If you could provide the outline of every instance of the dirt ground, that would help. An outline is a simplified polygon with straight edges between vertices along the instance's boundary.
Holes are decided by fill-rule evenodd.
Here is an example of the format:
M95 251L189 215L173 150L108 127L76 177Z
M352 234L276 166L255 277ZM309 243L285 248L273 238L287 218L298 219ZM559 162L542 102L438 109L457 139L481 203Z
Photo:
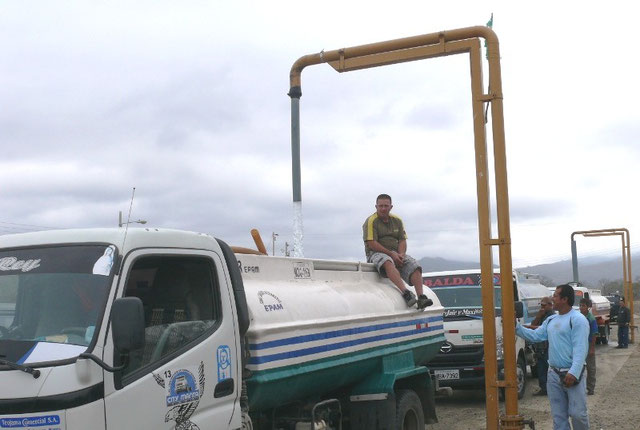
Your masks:
M609 345L596 345L596 373L597 377L595 395L588 397L588 407L591 430L640 430L640 333L636 330L635 343L629 345L629 349L616 349L617 341L617 326L613 326ZM451 397L436 397L436 407L439 423L424 427L429 430L473 430L486 428L485 399L483 390L455 390ZM537 430L552 430L552 423L548 398L532 395L538 388L537 379L528 375L526 396L519 402L518 411L526 419L533 419ZM640 302L634 302L636 325L640 320L637 310L640 309Z

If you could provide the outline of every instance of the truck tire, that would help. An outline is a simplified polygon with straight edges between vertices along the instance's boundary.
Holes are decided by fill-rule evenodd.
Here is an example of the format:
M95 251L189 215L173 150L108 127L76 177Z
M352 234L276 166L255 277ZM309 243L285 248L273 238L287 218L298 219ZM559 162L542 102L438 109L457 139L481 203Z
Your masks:
M535 361L530 366L531 376L535 378L536 377L538 376L538 365L537 361L541 359L536 357Z
M253 430L253 426L252 421L248 413L244 411L242 413L242 425L241 430Z
M526 365L524 357L520 356L517 361L516 371L516 375L517 391L518 395L517 396L519 400L523 398L526 390ZM505 401L505 388L500 388L498 392L499 401Z
M401 389L396 391L396 419L395 430L423 430L425 427L425 420L422 405L419 397L413 390L407 389Z
M522 399L524 396L526 388L526 374L527 376L526 367L526 363L524 358L525 357L521 356L518 358L516 370L518 393L518 399Z

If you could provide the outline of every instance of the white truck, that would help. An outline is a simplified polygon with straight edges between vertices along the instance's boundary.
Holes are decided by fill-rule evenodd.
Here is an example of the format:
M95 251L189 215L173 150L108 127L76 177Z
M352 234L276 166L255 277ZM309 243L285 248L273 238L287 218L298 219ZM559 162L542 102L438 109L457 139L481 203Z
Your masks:
M444 340L442 319L443 309L434 293L425 289L434 304L423 311L407 307L395 287L366 263L237 254L223 242L205 234L168 230L123 228L52 231L0 236L0 293L4 315L0 329L0 429L63 430L94 429L342 429L423 429L425 423L435 422L434 391L426 363L436 354Z
M438 387L445 387L471 389L485 387L485 371L482 314L483 316L480 276L480 270L471 270L423 273L424 285L435 292L444 308L444 328L446 341L442 346L438 355L429 362L429 367L437 381ZM539 308L540 299L550 295L537 276L513 271L514 297L516 302L522 302L523 312L518 321L526 324L531 322ZM516 350L518 398L524 397L526 382L526 366L530 365L533 373L535 373L536 358L533 349L522 339L516 336ZM494 298L496 325L498 371L503 375L504 369L504 358L501 313L501 284L499 271L494 276Z

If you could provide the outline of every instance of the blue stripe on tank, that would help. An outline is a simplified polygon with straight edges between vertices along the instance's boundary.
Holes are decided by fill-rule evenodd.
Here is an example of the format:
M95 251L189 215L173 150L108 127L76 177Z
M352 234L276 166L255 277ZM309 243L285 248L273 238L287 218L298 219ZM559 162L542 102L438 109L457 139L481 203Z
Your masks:
M288 345L291 345L339 337L383 330L387 329L421 324L438 322L442 323L443 319L442 316L436 316L434 317L429 317L404 321L351 328L299 336L252 344L249 345L250 350L259 350Z
M296 350L250 358L248 363L254 365L300 357L302 357L329 351L332 351L375 342L392 339L398 339L403 337L412 336L419 333L441 330L442 326L437 326L429 327L422 329L414 329L401 332L390 333L347 341L340 342Z

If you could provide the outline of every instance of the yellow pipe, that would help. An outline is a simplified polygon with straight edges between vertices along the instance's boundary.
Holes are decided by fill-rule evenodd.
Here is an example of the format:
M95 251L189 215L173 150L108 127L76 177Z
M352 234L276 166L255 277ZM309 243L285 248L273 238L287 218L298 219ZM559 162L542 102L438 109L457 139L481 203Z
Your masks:
M349 71L390 64L468 52L470 56L472 80L472 100L473 106L480 252L484 319L483 317L487 416L487 429L496 429L502 424L510 428L523 428L522 417L518 415L515 352L515 318L513 304L511 245L504 128L499 46L497 36L490 28L477 26L393 40L307 55L299 58L293 65L290 72L290 96L293 102L301 97L301 73L306 66L328 63L339 72ZM502 284L502 312L505 361L505 381L497 381L497 369L492 252L492 246L498 246ZM491 103L493 133L498 233L498 238L491 238L491 225L486 136L483 107L486 102ZM478 37L485 38L487 47L489 66L489 94L483 94L481 49ZM498 387L506 387L505 415L499 421ZM292 130L299 127L292 112ZM292 131L292 146L294 142Z
M635 331L632 329L635 327L634 310L634 301L631 266L630 237L629 229L623 228L612 228L610 229L604 229L580 231L573 232L571 236L572 240L574 235L581 235L585 237L597 237L617 235L621 235L622 241L623 284L624 295L627 303L629 303L630 316L630 343L635 343Z
M268 254L265 246L261 238L259 231L256 229L251 229L251 234L258 250L261 254L265 254L266 255Z
M475 26L455 30L451 30L434 33L357 46L302 56L294 62L290 71L290 88L301 88L301 74L304 68L308 66L334 61L347 60L351 58L376 54L382 52L396 51L441 43L481 37L487 41L488 51L497 50L498 44L498 39L496 35L489 27Z

